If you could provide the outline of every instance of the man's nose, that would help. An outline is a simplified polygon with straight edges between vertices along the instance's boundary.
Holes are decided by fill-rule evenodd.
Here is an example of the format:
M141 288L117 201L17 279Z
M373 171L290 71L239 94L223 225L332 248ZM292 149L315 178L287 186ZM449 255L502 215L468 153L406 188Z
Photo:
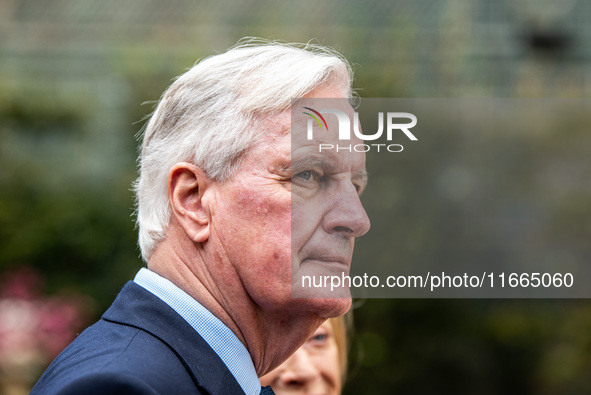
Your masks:
M281 374L279 380L283 388L302 389L306 389L309 385L320 377L320 373L304 348L299 348L285 363L285 369Z
M356 189L352 184L344 185L335 192L333 200L329 210L326 214L324 220L324 227L326 232L331 233L339 233L347 237L360 237L369 231L370 227L370 221L360 199Z

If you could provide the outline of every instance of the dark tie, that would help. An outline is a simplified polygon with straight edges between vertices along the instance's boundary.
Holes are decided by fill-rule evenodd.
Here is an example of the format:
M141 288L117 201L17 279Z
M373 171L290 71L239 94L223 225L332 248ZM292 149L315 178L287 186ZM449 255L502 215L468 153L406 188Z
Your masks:
M262 387L261 390L260 394L263 395L275 395L275 394L271 388L270 386L265 386L267 387Z

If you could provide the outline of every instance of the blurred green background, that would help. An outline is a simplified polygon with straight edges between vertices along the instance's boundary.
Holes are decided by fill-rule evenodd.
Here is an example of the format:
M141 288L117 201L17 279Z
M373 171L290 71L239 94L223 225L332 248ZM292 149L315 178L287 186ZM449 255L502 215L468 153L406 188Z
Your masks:
M315 41L339 50L355 65L358 93L365 97L589 97L591 86L591 2L586 0L397 0L256 1L122 0L0 0L0 272L5 280L0 313L0 392L16 393L38 377L48 357L31 353L41 364L15 358L18 351L5 351L9 332L24 321L14 314L23 299L31 303L58 297L85 300L79 316L89 315L81 327L100 316L126 281L141 267L133 219L133 199L129 188L136 175L136 133L170 81L201 58L227 49L245 35L299 42ZM591 302L584 300L356 300L355 329L346 394L412 393L417 394L591 394ZM579 207L566 220L577 237L588 232L588 209ZM6 291L9 277L21 268L36 274L18 277L36 292ZM429 248L429 238L438 236L430 230L414 242L421 248ZM14 312L10 322L7 311Z

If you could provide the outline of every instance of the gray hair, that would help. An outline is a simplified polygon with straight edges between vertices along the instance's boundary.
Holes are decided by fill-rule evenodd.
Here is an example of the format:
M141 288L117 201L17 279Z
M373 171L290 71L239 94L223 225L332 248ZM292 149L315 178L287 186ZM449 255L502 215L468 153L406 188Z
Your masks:
M263 121L288 109L293 99L300 98L320 87L334 85L342 90L344 97L351 96L352 69L346 60L334 50L317 45L307 44L287 44L257 40L241 41L227 52L204 59L178 78L163 95L144 131L140 162L140 174L135 183L137 223L139 230L139 244L143 259L147 262L155 247L163 238L171 216L167 182L170 170L177 163L184 161L190 162L203 169L210 178L219 181L227 180L233 175L240 164L240 158L257 140L264 138Z

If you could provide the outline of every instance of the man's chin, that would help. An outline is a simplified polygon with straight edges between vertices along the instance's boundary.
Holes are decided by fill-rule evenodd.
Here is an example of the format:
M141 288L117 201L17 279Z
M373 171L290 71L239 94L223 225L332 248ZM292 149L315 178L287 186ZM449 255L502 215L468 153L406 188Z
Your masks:
M325 319L342 316L350 309L352 302L351 297L341 297L337 298L333 297L309 297L293 298L293 300L298 306L299 309L311 312Z
M351 305L351 295L349 287L327 282L316 284L303 281L301 276L292 278L291 289L291 297L292 301L299 305L305 305L304 309L316 313L324 318L329 318L344 315L349 309Z
M333 298L319 299L323 302L322 305L322 309L319 308L318 314L323 318L329 318L338 317L342 316L348 312L350 308L352 303L352 299L350 298ZM313 300L318 300L317 298Z

